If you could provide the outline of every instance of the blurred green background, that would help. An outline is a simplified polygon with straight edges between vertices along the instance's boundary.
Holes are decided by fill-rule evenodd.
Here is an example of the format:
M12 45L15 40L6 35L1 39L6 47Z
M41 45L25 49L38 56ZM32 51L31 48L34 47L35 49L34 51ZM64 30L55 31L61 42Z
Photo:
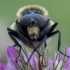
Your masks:
M6 59L5 55L6 57L6 52L7 46L12 45L13 45L13 42L10 38L7 33L7 29L5 28L9 27L10 27L10 26L14 21L16 17L16 13L18 10L20 8L26 5L34 5L35 4L40 5L44 7L48 10L50 18L55 22L58 22L59 23L56 29L59 29L61 33L61 48L62 52L67 46L70 46L70 0L0 0L0 54L1 54L3 59ZM57 35L53 37L51 41L52 42L49 42L48 47L50 50L49 51L49 55L50 53L53 58L54 53L57 49L57 45L58 35Z

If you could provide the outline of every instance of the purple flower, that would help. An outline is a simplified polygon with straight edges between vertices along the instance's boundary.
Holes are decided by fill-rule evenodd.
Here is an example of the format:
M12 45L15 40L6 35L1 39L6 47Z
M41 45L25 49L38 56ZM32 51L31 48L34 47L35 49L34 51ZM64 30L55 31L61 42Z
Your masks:
M35 56L32 56L30 60L30 64L33 70L37 70L36 69L38 70L38 63L39 65L38 60ZM28 53L28 59L30 57L31 53Z
M10 61L12 60L15 61L18 55L18 53L16 49L17 48L15 48L11 46L10 45L7 49L7 60Z
M53 61L49 56L48 61L48 68L49 70L53 70Z
M6 53L7 58L7 62L5 66L1 61L0 64L0 70L70 70L70 58L66 57L60 56L60 54L55 52L54 56L54 60L53 60L47 55L49 54L45 52L44 49L40 49L41 51L42 54L43 52L43 56L40 57L40 58L33 55L30 60L28 64L28 66L26 63L31 54L30 52L26 52L26 50L22 48L22 52L20 52L20 56L18 58L19 52L19 51L16 47L10 46L7 48L7 55ZM66 51L66 55L70 56L70 47L67 47Z
M17 70L16 63L17 65L16 61L17 55L18 57L18 52L17 51L14 47L10 46L7 48L7 59L8 63L6 65L6 70L12 70L13 67L13 70Z
M70 58L66 58L67 61L66 62L64 66L64 70L70 70ZM70 55L70 47L67 47L66 49L66 53L69 57Z
M6 70L12 70L13 67L13 70L22 70L23 69L24 70L31 69L36 70L36 69L38 66L38 61L36 57L34 56L31 57L29 66L28 66L25 64L27 61L31 53L27 53L27 55L24 53L22 53L20 57L17 59L18 55L18 51L15 47L9 46L7 49L7 57L8 63L6 65ZM27 68L28 69L26 69L26 68Z
M1 61L0 66L0 70L5 70L5 67L3 63Z

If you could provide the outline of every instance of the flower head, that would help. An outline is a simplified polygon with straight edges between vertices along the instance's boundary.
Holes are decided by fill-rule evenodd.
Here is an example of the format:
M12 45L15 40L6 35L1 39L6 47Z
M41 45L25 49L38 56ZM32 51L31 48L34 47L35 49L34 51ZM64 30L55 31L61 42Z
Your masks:
M26 50L22 48L22 51L19 56L19 51L16 47L10 46L7 48L7 56L6 54L7 58L7 63L5 66L1 61L0 64L0 70L69 70L70 68L70 58L61 56L60 53L56 53L56 51L54 55L54 60L51 59L48 55L48 49L46 53L44 50L46 49L40 49L40 53L42 53L42 56L41 57L37 57L34 55L32 56L28 64L28 66L26 63L31 55L31 53L30 52L26 52ZM66 55L70 56L70 47L67 47L66 51Z

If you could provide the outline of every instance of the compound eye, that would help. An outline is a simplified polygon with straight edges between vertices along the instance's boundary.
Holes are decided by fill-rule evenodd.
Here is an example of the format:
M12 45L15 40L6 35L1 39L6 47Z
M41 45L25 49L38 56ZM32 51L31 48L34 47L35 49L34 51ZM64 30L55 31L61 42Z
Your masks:
M20 25L23 30L26 29L27 25L28 21L29 23L30 17L26 15L22 17L20 21Z
M41 15L37 14L33 16L35 17L34 18L37 22L40 28L40 30L43 30L47 25L48 27L48 23L46 22L47 20Z
M37 24L35 25L39 26L40 30L43 30L47 25L48 27L48 22L45 21L47 21L42 15L38 14L29 14L24 16L23 16L20 21L20 25L23 30L25 30L29 24L30 25L32 23ZM32 21L32 19L33 19L33 20Z

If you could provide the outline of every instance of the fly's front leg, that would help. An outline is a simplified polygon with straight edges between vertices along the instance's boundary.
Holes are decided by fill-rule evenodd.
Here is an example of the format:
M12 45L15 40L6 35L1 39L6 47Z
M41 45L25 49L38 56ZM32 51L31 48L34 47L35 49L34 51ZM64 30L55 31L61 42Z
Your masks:
M20 50L19 50L21 52L21 48L22 46L19 44L19 41L17 39L21 40L23 43L25 43L26 45L30 45L31 46L31 48L35 48L35 46L32 44L32 42L29 41L25 36L22 35L21 33L17 32L9 28L7 28L8 32L12 40L15 42L16 45L18 45L20 47ZM39 54L39 56L41 56L41 54L39 53L39 51L36 49L34 50L34 52L36 51ZM16 39L16 38L18 38Z
M48 38L47 37L46 35L39 44L35 47L28 60L27 63L27 65L35 51L41 46L43 42L46 42L44 41ZM40 54L39 57L41 56Z

